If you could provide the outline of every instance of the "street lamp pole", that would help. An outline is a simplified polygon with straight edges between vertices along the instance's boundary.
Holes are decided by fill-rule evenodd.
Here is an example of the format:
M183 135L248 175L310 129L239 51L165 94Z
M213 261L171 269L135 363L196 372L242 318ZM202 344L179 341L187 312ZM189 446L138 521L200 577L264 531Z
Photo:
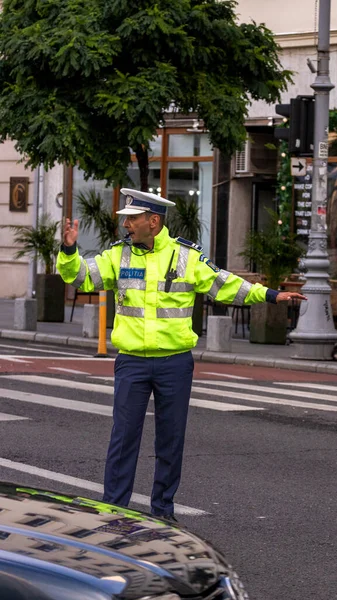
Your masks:
M298 359L331 360L334 345L337 341L337 332L334 326L330 297L331 289L329 284L326 219L327 201L328 132L329 128L329 95L334 86L330 81L329 72L329 61L331 0L320 0L319 12L318 57L317 75L312 87L315 93L315 118L312 201L311 231L309 236L308 249L304 262L307 269L306 282L302 289L302 293L307 296L308 300L301 303L300 314L296 328L290 335L293 344L293 357Z

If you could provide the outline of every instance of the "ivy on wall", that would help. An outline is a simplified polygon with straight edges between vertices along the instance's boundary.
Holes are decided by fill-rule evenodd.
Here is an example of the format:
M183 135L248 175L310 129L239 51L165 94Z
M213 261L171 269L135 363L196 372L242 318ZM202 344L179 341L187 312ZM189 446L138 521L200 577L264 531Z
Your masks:
M288 150L288 143L285 141L281 141L279 148L279 167L277 175L276 197L278 214L279 214L280 233L285 236L290 233L292 209L292 188L293 182L291 174L290 157Z
M331 110L330 109L329 118L329 131L331 133L336 135L332 136L333 139L330 141L329 148L329 156L337 157L337 109L335 108Z
M287 141L281 141L279 147L279 167L277 175L276 197L277 205L277 209L279 216L279 224L282 235L287 235L290 233L292 212L292 193L293 179L291 175L291 158L288 149L288 145ZM330 110L329 127L330 133L335 133L335 139L332 139L329 145L329 156L337 156L337 109ZM281 125L281 127L288 126L286 125Z

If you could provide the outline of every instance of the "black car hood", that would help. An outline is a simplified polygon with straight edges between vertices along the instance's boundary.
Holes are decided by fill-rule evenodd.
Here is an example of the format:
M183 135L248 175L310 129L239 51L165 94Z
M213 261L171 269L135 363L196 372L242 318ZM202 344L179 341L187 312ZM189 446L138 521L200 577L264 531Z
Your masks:
M228 574L225 562L211 546L185 530L139 512L78 497L64 496L51 492L9 484L0 484L0 568L17 574L24 570L44 572L49 576L58 574L65 577L86 580L89 586L91 580L100 581L103 589L130 600L144 596L166 594L174 591L182 597L201 598L209 595L210 590L215 589L220 579Z

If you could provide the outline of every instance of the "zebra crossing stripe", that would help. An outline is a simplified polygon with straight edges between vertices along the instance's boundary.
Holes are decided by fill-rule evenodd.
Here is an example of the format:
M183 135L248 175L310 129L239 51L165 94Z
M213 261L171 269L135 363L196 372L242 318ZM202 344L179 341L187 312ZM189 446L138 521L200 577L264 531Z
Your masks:
M241 390L254 391L261 393L266 392L274 394L279 394L294 397L302 397L310 398L314 400L321 400L333 402L337 402L337 395L314 393L307 393L302 391L294 390L292 381L288 384L290 388L277 388L250 384L240 383L239 386ZM227 388L231 389L233 388L238 389L238 385L234 382L212 381L212 384L222 388ZM198 380L198 383L207 384L211 383L207 380ZM197 391L203 390L204 393L205 387L200 387ZM319 388L321 388L321 384L317 384ZM232 396L233 394L230 390L229 394ZM219 394L221 390L217 390Z
M9 460L10 459L0 458L0 467L1 467L46 479L52 481L66 484L72 487L79 488L83 490L89 490L103 494L103 486L95 482L44 469L35 466ZM209 514L211 513L198 509L175 503L175 513L196 516L200 516ZM135 504L150 506L150 497L141 494L133 493L131 499Z
M298 408L312 409L326 411L337 412L337 406L307 402L298 401L294 400L267 396L261 395L253 395L246 393L242 393L229 391L229 397L232 399L239 399L244 400L248 402L257 402L263 404L269 404L295 407ZM200 392L205 393L204 388L194 388L194 392ZM207 390L207 394L215 394L215 390ZM337 402L337 399L334 401Z
M54 378L41 376L29 375L14 376L16 381L27 382L55 387L72 388L83 391L107 394L111 397L114 390L113 386L87 382L72 381L65 379ZM238 411L264 410L255 407L224 402L226 403L216 402L210 400L195 398L190 398L190 406L192 406L225 412ZM13 379L11 375L7 375L2 377L5 379ZM192 387L192 391L196 391L196 388ZM205 393L206 389L202 389L203 393ZM219 392L215 394L213 394L219 396ZM101 414L105 414L104 409ZM4 390L4 394L6 394L6 390ZM49 396L45 396L46 398L50 398ZM150 399L153 399L152 394ZM82 404L89 404L87 403L79 403ZM95 403L94 406L98 407ZM75 407L73 410L77 410Z
M47 377L35 375L15 375L15 377L9 375L5 375L0 379L15 379L15 381L25 382L37 384L42 384L46 386L58 387L67 388L74 388L78 390L95 392L107 394L111 396L113 391L113 387L106 385L94 383L86 382L74 381L67 379L63 379L55 377Z
M108 405L104 405L88 402L72 400L65 398L49 396L26 392L2 389L0 392L0 399L9 399L17 401L47 406L48 407L71 410L79 412L111 417L112 419L112 407ZM154 414L152 413L146 413L149 416Z
M190 406L225 412L226 411L264 410L263 404L269 404L292 407L336 412L337 408L331 404L321 404L294 400L292 396L303 397L303 392L300 391L245 384L240 382L240 392L232 391L232 388L239 389L236 383L232 382L196 380L204 386L192 385L192 393L203 394L203 398L191 398ZM30 402L43 404L55 407L107 415L107 409L110 417L112 411L108 406L59 398L54 399L50 396L43 396L29 393L10 390L3 390L0 396L9 398L9 394L13 394L13 399ZM112 395L113 386L87 382L81 382L55 378L31 375L10 376L6 375L1 378L41 384L48 386L70 388ZM337 396L325 394L310 393L305 393L305 398L310 400L321 399L333 403L337 403ZM245 404L234 404L226 400L243 400ZM251 402L260 404L260 408L249 406ZM216 402L205 398L210 396L217 397ZM259 394L249 394L249 391L257 391ZM265 390L273 395L264 395ZM216 389L213 385L226 389ZM287 395L288 398L277 397ZM22 397L14 397L22 394Z
M308 389L317 389L318 386L322 391L335 391L337 394L337 385L330 385L318 383L319 384L309 383L297 383L291 382L291 388L296 387ZM273 385L278 386L285 384L282 382L273 382Z

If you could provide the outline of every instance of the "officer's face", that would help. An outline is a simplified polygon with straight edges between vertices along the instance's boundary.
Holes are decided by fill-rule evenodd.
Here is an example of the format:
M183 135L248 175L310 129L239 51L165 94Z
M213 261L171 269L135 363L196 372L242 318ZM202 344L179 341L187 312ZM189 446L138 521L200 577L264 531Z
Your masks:
M123 227L127 229L128 233L131 238L133 243L137 244L142 243L152 248L153 246L153 238L157 233L156 228L158 219L158 215L150 214L146 213L142 213L138 215L128 215L125 219L123 223Z

